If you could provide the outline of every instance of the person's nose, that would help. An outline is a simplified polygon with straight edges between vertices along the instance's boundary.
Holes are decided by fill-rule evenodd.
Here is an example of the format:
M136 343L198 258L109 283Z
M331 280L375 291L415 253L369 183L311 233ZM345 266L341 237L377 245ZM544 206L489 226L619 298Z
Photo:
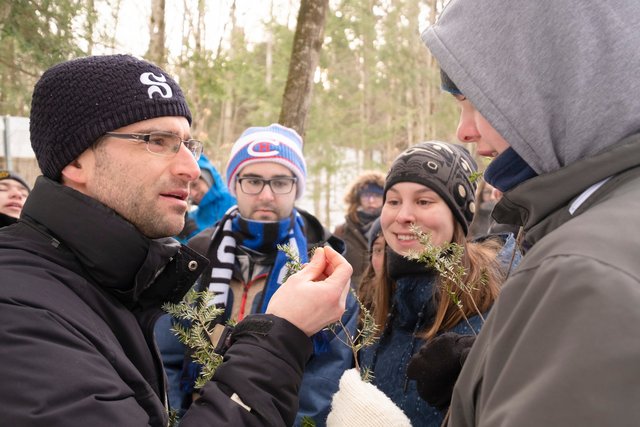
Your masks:
M192 152L182 143L181 146L174 158L174 166L173 170L175 175L179 176L185 180L191 182L196 180L200 175L200 169Z
M275 198L275 196L273 192L269 183L265 182L264 186L262 190L259 194L258 196L260 200L268 201L276 199Z
M398 211L396 216L395 221L400 224L415 223L415 215L413 211L413 207L409 204L404 203L406 204L402 204Z
M16 188L10 188L9 191L9 196L7 196L11 199L16 199L21 200L25 199L25 196L23 192Z
M475 122L474 115L472 111L466 111L463 109L460 114L460 117L456 133L458 138L461 142L468 143L478 142L480 136Z

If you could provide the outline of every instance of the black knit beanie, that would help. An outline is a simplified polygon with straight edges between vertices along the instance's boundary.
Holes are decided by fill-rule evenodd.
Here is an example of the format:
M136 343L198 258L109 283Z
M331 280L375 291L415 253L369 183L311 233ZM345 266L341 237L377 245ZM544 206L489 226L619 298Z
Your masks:
M30 118L30 131L31 143L41 170L45 176L58 181L64 168L106 133L140 121L163 116L183 116L191 123L191 114L181 89L169 75L155 65L128 55L110 55L85 57L61 63L47 70L36 84L33 94Z
M380 219L378 216L373 222L371 226L366 235L368 242L368 248L370 255L373 250L373 246L378 237L381 235L382 231Z
M429 141L420 143L407 149L394 160L386 178L384 192L385 201L387 192L394 184L402 182L410 182L425 185L437 193L448 205L457 221L461 224L466 234L475 212L475 197L476 183L470 180L470 175L478 170L476 163L467 150L459 145L436 141Z

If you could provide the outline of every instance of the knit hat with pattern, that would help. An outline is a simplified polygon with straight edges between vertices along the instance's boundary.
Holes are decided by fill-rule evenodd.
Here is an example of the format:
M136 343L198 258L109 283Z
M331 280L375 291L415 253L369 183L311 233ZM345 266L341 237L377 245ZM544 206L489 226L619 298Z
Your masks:
M476 163L467 150L459 145L436 141L429 141L420 143L405 150L394 161L387 175L384 192L386 200L387 191L395 184L401 182L411 182L425 185L437 193L447 204L453 213L456 219L462 226L466 235L475 212L475 197L476 183L471 181L470 175L478 170Z
M290 169L297 179L297 190L296 199L300 198L304 192L306 177L306 163L302 153L303 141L299 134L294 130L278 124L272 124L267 127L251 127L244 131L240 137L233 145L229 161L226 168L227 185L231 194L236 197L235 184L235 179L242 169L251 164L265 162L272 162L280 164Z
M45 72L35 86L31 104L30 127L31 144L43 174L51 179L59 180L62 169L93 144L105 133L140 121L163 116L183 116L191 123L191 114L180 87L167 73L155 65L128 55L107 55L86 57L64 62L54 66Z

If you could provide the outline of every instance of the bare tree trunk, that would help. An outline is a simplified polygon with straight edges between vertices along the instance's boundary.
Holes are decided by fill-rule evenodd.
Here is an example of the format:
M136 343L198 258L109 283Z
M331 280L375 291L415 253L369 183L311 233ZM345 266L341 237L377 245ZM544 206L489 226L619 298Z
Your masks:
M193 32L194 45L193 52L195 60L200 60L204 57L205 43L205 27L204 23L205 11L205 0L198 0L197 5L196 16L191 19L195 22ZM196 79L193 78L184 85L190 86L191 100L192 110L199 112L199 118L192 123L192 131L196 136L200 133L204 123L206 122L210 114L210 110L204 107L201 93L197 89Z
M406 133L407 147L410 147L415 144L414 129L414 115L413 113L415 105L412 89L407 89L405 93L405 105L407 106L405 116L406 114Z
M229 11L229 17L227 21L225 21L220 37L218 41L215 58L219 58L222 52L222 45L224 40L227 33L227 26L229 22L235 23L236 0L234 0L230 6Z
M312 194L313 206L313 212L321 212L321 191L323 176L323 169L318 172L313 174L313 190Z
M270 16L269 27L265 35L266 37L266 41L265 76L265 85L268 90L271 86L272 82L273 64L273 25L274 21L273 6L273 0L271 0L270 5L270 11L269 18Z
M8 18L11 14L12 6L12 2L8 1L4 2L3 1L1 5L0 3L0 32L1 32L4 26L4 24L7 20Z
M96 20L96 14L94 0L87 0L87 9L86 30L87 34L86 38L88 46L87 47L87 54L91 55L93 53L94 41L94 31Z
M116 0L114 5L112 3L111 10L113 26L111 32L111 36L109 40L110 45L111 49L115 50L116 42L116 31L118 27L120 10L121 8L121 0Z
M332 208L331 200L331 196L333 193L332 184L333 186L332 180L332 176L331 171L325 168L326 172L326 177L327 177L325 185L325 219L323 225L330 229L331 229L331 206Z
M220 128L221 132L220 137L220 143L223 144L227 143L233 135L237 107L236 105L237 99L234 85L230 85L227 89L227 93L225 94L222 107ZM236 1L234 0L230 6L228 23L230 23L229 33L231 34L231 48L228 54L231 59L234 57L237 46L239 35L237 32L243 30L237 27L236 10ZM225 32L227 27L225 23Z
M205 0L198 0L198 11L197 24L195 34L195 43L196 41L195 52L201 54L204 49L205 30L204 26L205 14Z
M426 98L424 111L427 117L433 117L435 112L435 101L439 91L439 84L434 84L428 81L426 89ZM425 75L428 76L439 75L439 66L432 55L428 54L427 69ZM436 20L436 16L438 12L443 7L442 0L432 0L430 13L429 16L430 25L434 24ZM436 134L436 123L430 123L428 131L429 138L434 138ZM439 78L436 79L439 83Z
M163 67L166 65L167 59L167 50L165 44L165 0L151 0L151 11L149 31L150 31L150 37L149 46L145 57L149 60Z
M304 135L305 123L311 100L314 73L318 64L320 51L323 41L324 28L328 7L328 0L301 0L289 69L279 121L283 125L293 128L302 135Z

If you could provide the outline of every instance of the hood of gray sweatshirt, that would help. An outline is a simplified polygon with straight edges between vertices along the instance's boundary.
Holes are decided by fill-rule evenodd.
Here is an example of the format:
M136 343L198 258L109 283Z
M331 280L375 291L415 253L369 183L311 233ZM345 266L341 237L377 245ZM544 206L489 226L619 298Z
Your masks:
M461 91L524 160L539 174L552 172L582 159L596 155L619 143L624 138L640 131L640 0L451 0L436 23L423 31L422 38L443 69Z

